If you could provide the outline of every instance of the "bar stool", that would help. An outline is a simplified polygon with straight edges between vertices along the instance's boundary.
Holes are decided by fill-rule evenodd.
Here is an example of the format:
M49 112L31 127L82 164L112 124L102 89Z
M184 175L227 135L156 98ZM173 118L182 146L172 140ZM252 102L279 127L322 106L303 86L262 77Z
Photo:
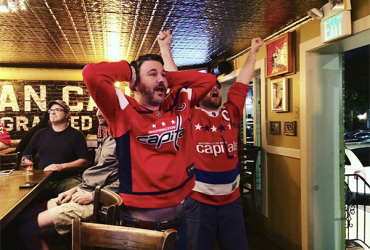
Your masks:
M240 175L240 190L241 196L244 201L247 195L251 195L252 201L252 211L254 216L257 217L257 212L255 195L256 185L256 169L258 153L263 149L260 147L247 145L243 148L238 150L239 159Z

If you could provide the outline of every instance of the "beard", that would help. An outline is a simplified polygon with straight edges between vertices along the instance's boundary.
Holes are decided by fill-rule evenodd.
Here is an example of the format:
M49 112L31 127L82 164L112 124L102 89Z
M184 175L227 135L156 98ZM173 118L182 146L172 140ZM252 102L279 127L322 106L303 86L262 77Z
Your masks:
M222 98L218 98L212 97L214 98L207 98L207 97L202 100L201 100L200 104L205 107L208 108L217 109L221 106Z
M144 84L138 84L138 89L140 93L147 101L149 105L155 106L159 105L164 101L166 90L164 84L158 84L155 88L151 88L143 85ZM155 95L155 89L158 87L163 87L164 89L164 97L160 97Z

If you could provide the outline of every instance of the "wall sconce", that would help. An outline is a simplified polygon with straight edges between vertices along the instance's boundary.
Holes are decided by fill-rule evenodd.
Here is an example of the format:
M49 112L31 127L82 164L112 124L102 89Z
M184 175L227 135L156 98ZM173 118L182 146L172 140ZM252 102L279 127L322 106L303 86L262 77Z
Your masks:
M315 8L311 9L308 13L312 18L316 19L320 19L328 17L336 14L345 10L351 10L351 5L350 0L329 0L329 2L324 5L319 9Z
M330 5L331 9L337 11L350 10L351 8L351 4L350 0L329 0Z

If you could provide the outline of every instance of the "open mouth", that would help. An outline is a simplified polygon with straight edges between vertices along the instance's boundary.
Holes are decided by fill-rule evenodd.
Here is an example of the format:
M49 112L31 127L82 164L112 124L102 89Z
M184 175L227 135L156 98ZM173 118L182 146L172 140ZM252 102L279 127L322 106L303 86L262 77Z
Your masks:
M165 87L163 86L159 86L154 89L156 92L162 93L165 93Z
M213 97L217 98L218 97L218 93L217 92L213 92L211 95L212 98L215 98Z

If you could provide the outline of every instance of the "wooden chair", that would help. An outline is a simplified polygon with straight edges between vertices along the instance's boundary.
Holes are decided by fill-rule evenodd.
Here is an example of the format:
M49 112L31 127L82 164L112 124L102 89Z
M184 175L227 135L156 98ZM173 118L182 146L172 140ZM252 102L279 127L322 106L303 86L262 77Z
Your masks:
M256 180L256 167L257 159L259 151L261 151L261 147L246 145L246 147L238 150L239 159L240 175L240 192L243 199L246 195L251 195L252 201L252 207L254 215L258 214L257 213L255 196Z
M81 246L92 247L100 247L112 249L122 249L161 250L170 250L174 249L177 231L173 229L169 229L165 231L158 231L143 229L101 224L80 222L80 218L75 218L72 223L72 250L80 250Z
M21 157L21 153L19 152L15 152L17 153L5 154L1 154L0 157L0 170L11 169L13 169L18 170L20 165Z
M99 223L113 225L119 225L121 209L122 201L121 197L117 194L112 191L103 188L100 185L95 188L94 205L94 211L92 221L94 223Z

